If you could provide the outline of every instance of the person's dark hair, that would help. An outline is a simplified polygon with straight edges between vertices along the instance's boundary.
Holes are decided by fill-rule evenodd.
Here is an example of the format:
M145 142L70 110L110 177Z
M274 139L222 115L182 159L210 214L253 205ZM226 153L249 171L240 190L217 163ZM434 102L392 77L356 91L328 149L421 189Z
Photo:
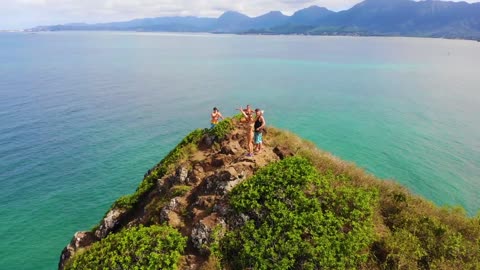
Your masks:
M257 109L256 107L255 112L260 112L261 111L258 107Z
M214 106L213 111L218 111L217 107L215 107Z

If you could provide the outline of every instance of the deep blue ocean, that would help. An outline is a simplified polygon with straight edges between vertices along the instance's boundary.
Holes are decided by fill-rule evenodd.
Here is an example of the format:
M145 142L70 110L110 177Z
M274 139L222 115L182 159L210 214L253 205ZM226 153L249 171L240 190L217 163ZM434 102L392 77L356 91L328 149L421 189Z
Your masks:
M351 162L382 178L395 180L439 205L463 206L469 215L476 215L480 207L480 42L433 39L286 36L237 36L233 35L89 32L59 32L55 33L0 33L0 269L56 269L61 251L76 231L91 229L119 196L133 192L147 170L155 164L192 129L209 126L209 113L215 105L226 115L233 115L236 107L248 104L264 109L267 124L290 130L314 142L322 149Z

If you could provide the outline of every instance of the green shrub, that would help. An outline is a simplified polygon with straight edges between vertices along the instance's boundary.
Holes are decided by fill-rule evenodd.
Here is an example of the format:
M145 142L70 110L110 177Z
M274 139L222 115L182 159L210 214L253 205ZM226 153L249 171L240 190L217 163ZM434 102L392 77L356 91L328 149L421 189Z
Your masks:
M230 133L235 127L231 118L226 118L218 123L215 127L209 130L209 133L219 139L223 139L226 135Z
M222 259L234 269L338 269L355 268L367 258L366 248L373 242L372 210L376 203L377 194L366 190L343 187L337 190L332 187L331 182L341 180L331 174L321 174L305 158L293 157L269 165L233 190L230 197L230 204L236 213L244 213L251 219L241 228L228 232L221 242Z
M75 256L66 267L67 270L82 269L177 269L179 260L186 245L186 238L182 236L179 232L172 228L164 226L153 226L151 227L136 227L124 230L116 234L111 234L106 238L99 242L94 243L90 248Z
M443 223L434 216L418 216L405 210L397 215L395 227L392 228L393 236L388 237L384 240L387 247L388 258L387 263L395 268L402 268L413 269L413 266L419 265L422 268L428 269L432 268L447 268L451 265L457 265L464 269L475 269L467 266L480 261L480 249L478 244L470 242L460 233L455 230L458 228L453 228Z
M428 253L422 248L422 244L417 237L406 230L398 230L392 235L386 239L386 243L388 252L387 258L387 264L390 268L399 269L418 269L418 262Z

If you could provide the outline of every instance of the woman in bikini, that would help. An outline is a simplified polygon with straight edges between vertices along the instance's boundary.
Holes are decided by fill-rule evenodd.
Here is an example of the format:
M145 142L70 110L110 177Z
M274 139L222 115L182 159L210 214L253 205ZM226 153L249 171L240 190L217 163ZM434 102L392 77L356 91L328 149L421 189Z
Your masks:
M253 146L254 128L255 120L252 112L244 110L243 108L239 108L240 111L244 116L246 120L247 130L247 138L248 152L247 156L249 157L253 157Z

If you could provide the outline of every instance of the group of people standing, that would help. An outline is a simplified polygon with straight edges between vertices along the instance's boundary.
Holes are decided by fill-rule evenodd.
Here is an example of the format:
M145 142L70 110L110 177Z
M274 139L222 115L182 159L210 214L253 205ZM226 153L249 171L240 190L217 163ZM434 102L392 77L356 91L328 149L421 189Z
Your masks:
M247 156L251 157L254 155L254 151L257 152L261 151L263 142L263 133L266 123L263 115L263 111L257 108L254 112L250 107L250 105L247 105L246 109L241 108L237 109L244 115L247 128L247 142L248 152Z
M247 126L247 146L248 150L247 157L253 157L254 152L258 152L262 150L263 140L263 131L264 133L266 123L263 115L263 111L259 109L252 110L249 104L244 110L241 106L238 110L243 114L244 118L243 122L245 122ZM214 128L223 117L219 110L215 107L211 115L211 128Z

